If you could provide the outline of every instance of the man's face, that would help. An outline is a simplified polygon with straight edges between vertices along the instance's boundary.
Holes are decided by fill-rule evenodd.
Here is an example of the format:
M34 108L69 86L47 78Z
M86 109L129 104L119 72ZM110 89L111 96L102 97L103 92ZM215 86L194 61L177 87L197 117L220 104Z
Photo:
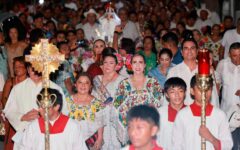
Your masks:
M96 21L96 15L91 13L87 15L87 20L90 24L94 24Z
M128 16L127 18L127 12L125 10L121 10L120 12L119 10L118 16L119 14L119 18L122 20L120 21L127 21Z
M158 127L153 125L153 124L141 119L137 118L136 119L132 119L128 124L128 134L131 142L134 146L135 148L139 148L138 149L143 147L151 142L153 137L155 136L158 130Z
M197 48L194 42L190 41L188 41L184 43L182 51L182 55L185 61L186 60L196 60L197 54Z
M176 106L183 105L183 104L185 97L185 90L180 87L173 87L169 88L166 94L166 96L169 100L172 105Z
M229 55L233 64L237 66L240 65L240 48L238 49L232 49L229 53Z
M200 13L200 17L203 21L208 19L208 12L206 10L202 10Z

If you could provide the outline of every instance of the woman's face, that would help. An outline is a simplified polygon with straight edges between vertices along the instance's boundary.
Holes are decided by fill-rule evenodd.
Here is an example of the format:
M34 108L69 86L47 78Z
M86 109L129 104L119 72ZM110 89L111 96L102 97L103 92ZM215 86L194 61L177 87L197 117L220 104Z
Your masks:
M160 64L161 64L162 67L167 68L170 66L171 62L171 57L170 59L169 55L165 54L162 54L158 59Z
M132 67L134 74L143 74L144 72L145 67L146 65L142 56L134 56L132 59L132 63L131 61Z
M103 50L105 47L105 46L104 42L100 41L96 41L98 42L95 42L93 49L94 53L97 55L101 54Z
M107 56L109 57L105 57L104 61L103 59L103 64L102 69L103 67L103 73L106 74L114 72L115 70L116 64L117 66L115 59L113 57Z
M77 33L77 39L79 40L83 40L84 38L84 32L82 30L78 30Z
M145 38L144 45L144 50L152 50L152 46L153 47L151 39L147 38L146 40Z
M220 33L220 27L218 26L214 26L212 29L212 33L215 35L219 35Z
M16 28L11 28L9 31L9 35L11 39L11 40L15 40L18 39L18 32Z
M14 72L17 77L19 76L26 75L27 74L27 70L25 66L22 62L16 61L14 64Z
M90 79L86 76L80 76L76 82L75 87L76 85L77 92L80 94L89 94L91 90L92 87Z

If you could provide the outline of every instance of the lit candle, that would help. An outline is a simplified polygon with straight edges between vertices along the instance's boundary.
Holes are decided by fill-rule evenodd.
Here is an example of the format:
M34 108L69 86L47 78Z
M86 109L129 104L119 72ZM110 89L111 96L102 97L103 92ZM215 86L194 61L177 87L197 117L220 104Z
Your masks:
M198 53L198 71L199 75L209 75L210 73L210 62L209 51L206 49L200 49Z

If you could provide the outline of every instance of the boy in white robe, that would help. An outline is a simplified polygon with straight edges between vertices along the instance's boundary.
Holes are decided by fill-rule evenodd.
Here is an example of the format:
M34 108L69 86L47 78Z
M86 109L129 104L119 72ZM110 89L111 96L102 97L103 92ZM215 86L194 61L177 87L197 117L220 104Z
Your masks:
M201 94L200 90L197 85L196 80L196 75L191 80L190 84L191 86L191 94L194 98L194 102L190 105L179 111L175 120L172 133L172 145L171 149L176 150L201 150L201 137L206 138L206 150L231 150L233 144L231 135L229 127L228 121L224 112L209 103L211 97L213 82L211 79L210 84L210 88L206 92L206 126L201 125Z
M155 137L159 129L159 119L160 117L158 112L157 109L152 106L144 105L139 105L130 109L127 115L128 132L129 138L131 142L131 145L127 145L126 147L122 148L122 150L164 150L159 146L158 146L156 142Z
M56 100L53 105L53 106L49 108L49 122L50 122L49 126L50 138L50 149L53 150L87 150L87 148L82 135L80 127L77 122L62 114L61 112L63 101L61 93L60 94L58 90L48 88L48 93L51 94L55 94L56 96ZM44 118L43 119L44 113L44 109L40 108L39 111L41 115L41 117L35 120L27 127L23 133L23 136L19 144L20 148L20 150L43 150L45 146L45 141L44 137L45 133ZM42 95L44 92L44 88L41 92Z
M183 108L185 107L184 102L186 90L187 86L183 79L176 77L172 77L174 78L170 78L165 82L164 86L164 90L166 97L169 101L169 105L165 106L159 108L160 120L160 130L158 131L157 138L157 143L163 147L163 149L168 150L169 150L171 145L172 131L173 126L175 118L178 112L179 111Z

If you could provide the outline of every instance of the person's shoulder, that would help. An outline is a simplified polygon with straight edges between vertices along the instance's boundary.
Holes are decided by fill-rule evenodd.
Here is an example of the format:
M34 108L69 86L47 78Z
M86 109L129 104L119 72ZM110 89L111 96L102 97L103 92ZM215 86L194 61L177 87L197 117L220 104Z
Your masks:
M225 118L226 117L226 113L224 111L217 107L213 106L213 111L219 118L223 118L221 117Z
M232 36L232 34L236 33L236 29L234 28L235 29L230 29L225 32L224 35L225 36Z

